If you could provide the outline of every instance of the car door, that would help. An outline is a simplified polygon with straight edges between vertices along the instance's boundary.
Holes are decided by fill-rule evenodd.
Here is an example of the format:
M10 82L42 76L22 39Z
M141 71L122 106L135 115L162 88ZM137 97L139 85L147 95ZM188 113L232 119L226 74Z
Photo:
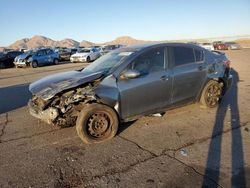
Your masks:
M93 53L93 60L97 59L98 57L97 58L98 54L96 49L92 49Z
M38 50L37 54L36 55L35 60L37 60L39 65L44 65L45 64L47 59L45 50Z
M140 76L136 78L132 79L118 79L117 83L118 89L120 93L120 102L122 117L127 118L145 113L152 112L164 107L170 103L172 82L170 72L167 68L166 57L166 51L164 47L148 50L143 53L130 62L129 66L123 71L130 70L136 70L140 72Z
M203 51L184 46L175 46L169 48L169 53L171 54L170 59L172 67L173 79L173 84L172 103L174 104L181 103L185 103L193 101L197 96L201 89L206 77L206 69L204 64Z
M50 49L46 49L46 64L53 64L54 59L53 55L53 51Z

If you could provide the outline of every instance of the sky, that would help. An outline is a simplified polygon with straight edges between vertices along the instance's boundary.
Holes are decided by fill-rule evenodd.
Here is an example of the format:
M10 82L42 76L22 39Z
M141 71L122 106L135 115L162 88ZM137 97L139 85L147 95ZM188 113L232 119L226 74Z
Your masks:
M122 0L30 0L0 0L0 46L6 46L22 38L29 38L35 35L42 35L50 38L54 40L61 40L67 38L71 38L78 41L87 40L93 42L103 42L113 40L117 37L122 36L130 36L137 39L150 40L170 40L187 39L208 38L228 36L250 35L250 0Z

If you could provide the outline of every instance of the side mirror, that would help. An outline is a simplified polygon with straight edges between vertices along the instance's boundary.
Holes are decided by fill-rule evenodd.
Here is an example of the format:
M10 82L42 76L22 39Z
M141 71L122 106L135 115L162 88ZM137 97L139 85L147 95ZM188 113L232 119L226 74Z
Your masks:
M136 78L140 76L140 72L136 70L128 70L124 72L121 76L122 79L132 79Z

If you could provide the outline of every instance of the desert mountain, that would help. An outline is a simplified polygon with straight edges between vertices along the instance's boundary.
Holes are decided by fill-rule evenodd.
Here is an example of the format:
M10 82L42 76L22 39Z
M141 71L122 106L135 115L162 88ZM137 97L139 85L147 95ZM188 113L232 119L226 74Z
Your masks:
M112 41L104 43L107 44L119 44L128 45L139 44L153 42L151 41L138 40L128 36L123 36L119 37Z
M65 39L60 41L56 41L49 38L42 36L40 36L36 35L38 36L33 36L33 37L29 39L30 38L24 38L26 39L19 40L9 46L9 48L17 49L24 48L29 48L46 47L57 47L55 46L64 47L77 47L81 44L80 43L74 40L70 39Z
M80 42L78 42L72 39L65 39L60 41L56 41L46 37L37 35L31 38L27 38L19 40L9 46L9 48L15 49L26 48L48 47L57 47L55 46L64 47L69 47L90 46L95 45L95 43L88 41L84 40ZM112 41L104 43L102 44L118 44L129 45L145 43L151 42L153 41L150 41L138 40L128 36L121 36L123 37L119 37Z
M8 48L16 49L25 48L49 47L57 47L55 46L62 47L68 47L91 46L96 44L94 43L89 41L83 40L80 42L76 41L72 39L65 39L60 41L56 41L46 37L37 35L30 38L25 38L17 41L9 46ZM146 43L155 42L157 41L154 41L138 40L128 36L123 36L115 39L115 40L100 44L118 44L129 45ZM246 38L239 39L235 41L237 42L243 47L250 47L250 40L247 36ZM197 39L197 41L202 41L200 40L208 41L210 40L202 39ZM177 41L180 42L186 42L191 40L183 40L181 41ZM0 47L0 51L4 51L2 50L6 47L2 47L1 49ZM169 41L165 41L163 42L167 42Z
M89 41L84 40L80 42L80 46L82 47L86 47L91 46L96 44Z
M57 41L54 45L54 46L65 47L79 47L80 43L79 42L72 39L63 39L65 40Z
M29 48L27 46L27 42L31 39L25 38L24 39L18 40L16 42L9 46L11 48L16 49L25 48Z

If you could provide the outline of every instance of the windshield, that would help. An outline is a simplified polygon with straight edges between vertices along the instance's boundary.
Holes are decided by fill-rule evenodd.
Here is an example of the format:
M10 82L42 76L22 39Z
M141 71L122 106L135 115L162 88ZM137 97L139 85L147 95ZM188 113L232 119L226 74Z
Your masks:
M113 68L117 67L122 62L129 56L135 52L127 51L121 51L117 50L103 56L95 61L84 69L83 70L83 71L92 72L97 72L102 71L107 72L111 70Z
M77 52L80 53L89 53L90 51L90 49L81 49Z

